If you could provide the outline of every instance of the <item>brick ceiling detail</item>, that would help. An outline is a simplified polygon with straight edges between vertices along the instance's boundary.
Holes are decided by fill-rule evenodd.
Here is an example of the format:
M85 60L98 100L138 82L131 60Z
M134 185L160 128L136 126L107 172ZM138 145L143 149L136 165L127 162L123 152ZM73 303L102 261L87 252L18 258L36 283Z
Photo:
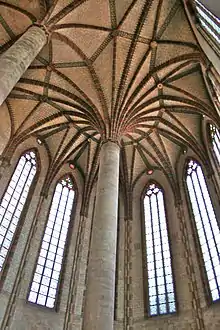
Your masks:
M206 156L201 137L201 121L204 114L217 122L217 116L207 93L201 71L201 64L206 60L197 43L186 17L181 1L177 0L74 0L41 1L37 0L9 0L0 2L0 42L3 46L1 52L5 51L30 25L37 21L45 25L50 32L50 40L17 84L6 101L12 122L11 144L16 145L33 135L42 139L47 149L50 161L49 182L62 164L72 160L80 171L83 177L91 186L96 176L101 142L107 139L120 141L122 147L121 156L121 179L131 189L144 172L151 168L163 170L174 187L175 183L175 164L182 151L189 147L204 160Z

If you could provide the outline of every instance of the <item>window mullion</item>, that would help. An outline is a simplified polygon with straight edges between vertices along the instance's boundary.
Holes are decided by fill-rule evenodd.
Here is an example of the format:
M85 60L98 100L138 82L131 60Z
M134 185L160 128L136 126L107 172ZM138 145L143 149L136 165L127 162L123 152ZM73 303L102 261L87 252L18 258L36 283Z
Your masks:
M151 183L147 191L144 200L146 239L149 245L146 246L151 250L147 254L148 259L147 260L148 270L149 300L150 316L161 315L176 312L175 294L173 284L173 277L171 264L171 260L166 222L166 217L163 194L160 188L155 185L157 184Z
M163 244L161 230L161 226L159 210L158 199L158 193L156 193L157 210L158 218L159 229L160 237L161 256L162 256L163 273L164 283L165 292L166 300L166 306L167 310L166 311L170 310L169 309L168 304L168 296L166 284L165 275L164 277L165 271L164 257L163 252Z
M219 144L220 146L220 141L218 141L218 144L215 138L213 141L214 146L213 147L213 148L217 157L217 159L220 166L220 149Z
M200 221L202 225L203 231L205 237L206 243L206 245L208 249L210 259L212 264L212 268L214 267L213 265L210 249L208 243L207 235L206 232L203 220L202 215L199 204L196 191L195 188L194 181L192 177L191 176L190 174L190 179L191 179L194 192L195 196L198 209L200 217Z
M157 310L157 314L159 309L158 307L159 307L158 301L158 297L159 293L158 292L158 288L156 272L156 259L155 246L154 231L154 227L153 216L152 207L151 196L149 199L150 208L151 220L152 236L152 240L153 254L154 270L155 283L156 291Z
M20 195L16 203L14 210L12 214L11 220L12 220L16 211L17 207L18 206L22 196L24 190L26 186L26 184L28 180L30 173L32 169L32 167L31 165L29 170L28 175L26 175L24 184L21 193L20 191ZM20 177L17 183L18 184L20 179ZM13 191L16 192L16 189ZM29 162L27 160L27 163L25 165Z
M200 10L204 12L206 16L207 15L211 20L213 20L216 25L220 24L219 23L219 22L215 15L214 15L204 6L200 3L201 2L196 1L198 6L200 9Z
M60 227L60 230L58 239L58 243L56 247L55 257L57 255L58 245L59 245L59 241L61 234L62 229L64 221L65 213L66 208L68 201L70 191L68 188L68 195L66 200L65 207L62 219L62 223ZM64 187L63 185L62 190L61 197L59 203L59 207L58 205L57 210L59 210L60 202L62 198L62 195ZM48 289L49 291L51 283L52 279L52 276L51 275L49 282ZM56 257L55 258L53 262L52 273L53 273ZM46 300L47 302L48 297L48 295ZM59 277L60 279L60 275L59 273Z
M211 221L209 215L209 210L207 209L207 205L203 194L201 184L198 176L198 172L197 171L198 167L197 167L196 171L197 181L198 179L198 184L200 188L201 193L203 200L206 211L207 216L211 230L213 239L215 244L215 247L218 253L219 256L218 248L217 250L217 245L214 232L213 233L213 229ZM210 199L211 207L212 205L211 201ZM209 197L209 193L207 190L208 195ZM213 211L214 213L214 210Z
M211 200L208 189L202 169L200 165L195 161L191 160L188 164L187 184L190 198L194 215L194 218L203 258L206 275L208 280L209 288L213 302L220 298L220 291L219 280L220 274L219 253L217 241L217 237L220 238L220 232Z
M26 158L25 157L25 162L21 171L20 172L19 177L16 183L16 185L13 189L13 191L10 197L8 204L6 208L4 208L4 214L2 216L2 220L0 224L1 225L3 220L4 220L5 213L6 213L11 202L12 198L13 197L15 192L16 192L16 188L22 174L25 166L27 162ZM4 200L4 196L3 195L2 201ZM14 173L15 174L16 172L16 168ZM10 186L10 182L9 184L8 188ZM6 194L8 189L7 187ZM18 164L19 166L19 163Z
M49 248L51 244L52 237L54 228L56 223L56 219L61 198L62 195L60 194L57 210L56 208L56 214L55 219L54 221L52 230L49 242L48 241L48 246L45 257L45 262L43 268L42 275L41 273L41 278L39 284L37 295L39 295L39 293L42 283L44 271L46 266L46 262L48 258ZM42 245L41 243L41 247L40 252L42 249ZM49 287L48 285L48 290L46 291L49 291ZM46 295L46 299L45 301L47 300L47 296ZM44 240L44 235L43 237L43 242ZM38 261L39 259L40 255L39 254ZM53 206L53 202L52 200L52 204ZM37 266L38 264L38 263L37 261ZM47 277L49 277L48 275ZM51 213L51 210L50 211ZM52 275L52 272L51 273ZM51 276L50 277L51 279Z
M210 263L211 261L212 271L214 268L214 266L211 253L206 232L204 224L203 219L199 205L199 204L196 191L195 188L194 181L191 176L190 174L190 178L192 182L192 185L193 187L196 200L199 213L200 217L200 220L202 225L203 231L205 238L206 242L206 246L208 250L209 257ZM202 250L202 247L200 242L201 250ZM204 256L203 251L202 251L202 255ZM204 267L206 267L205 265L205 261L204 263ZM198 233L198 228L197 231ZM200 237L199 240L200 241ZM198 181L198 178L197 179Z
M25 179L26 180L23 187L22 192L20 192L20 195L15 205L14 206L14 210L12 214L11 212L11 217L10 222L6 230L6 232L3 240L2 243L1 247L3 246L6 239L8 239L7 236L8 233L12 222L14 217L15 212L17 211L17 206L18 208L19 202L20 200L26 183L30 172L32 168L31 169L31 166L28 174ZM12 239L10 241L10 245L12 241L16 230L16 228L12 234ZM16 192L16 189L15 189L12 195L13 198L15 192ZM8 204L9 207L10 203L10 201ZM18 183L20 179L21 178L19 178ZM18 220L15 221L18 222L19 218ZM9 252L9 247L8 250ZM5 260L7 257L6 255L6 257ZM22 171L23 173L23 170ZM8 207L7 208L8 210Z
M200 14L202 13L197 12L197 14L200 20L202 20L212 31L215 35L216 37L217 40L218 38L218 32L214 26L202 15Z
M70 178L68 177L60 180L57 184L50 209L49 216L41 245L40 254L38 258L30 289L28 296L28 300L29 302L44 306L48 308L54 308L57 301L57 296L59 288L59 284L63 261L66 244L65 242L67 237L69 224L74 198L73 184Z
M1 202L1 210L3 211L1 225L1 235L0 256L0 271L1 271L7 258L8 253L11 247L12 242L17 229L17 226L24 206L26 202L28 193L34 177L36 173L36 161L34 165L31 160L32 159L35 159L35 154L30 155L28 151L25 155L21 156L15 169ZM25 187L27 190L24 195L24 191ZM35 171L31 176L31 174L35 169ZM5 207L3 203L7 204ZM20 183L19 189L17 188ZM8 200L5 200L7 196ZM23 202L20 202L22 198Z
M205 207L207 216L208 217L209 225L211 229L212 234L212 238L214 242L215 246L215 250L217 251L218 258L220 258L218 248L218 246L216 242L215 233L214 235L212 224L210 220L209 214L202 190L201 184L198 175L198 171L197 173L198 166L196 169L196 174L201 193ZM209 242L207 239L207 245L209 250L210 258L212 266L212 268L215 280L219 295L220 295L220 288L218 284L218 280L216 274L215 267L214 265L212 256L211 251L209 244ZM207 190L208 195L209 197L209 193ZM210 202L211 204L211 199ZM214 210L213 211L214 213Z

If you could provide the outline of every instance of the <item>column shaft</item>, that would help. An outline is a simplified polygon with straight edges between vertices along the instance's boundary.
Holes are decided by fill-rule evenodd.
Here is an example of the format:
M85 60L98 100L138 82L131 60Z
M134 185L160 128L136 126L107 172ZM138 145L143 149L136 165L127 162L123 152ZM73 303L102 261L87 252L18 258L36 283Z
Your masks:
M41 27L35 26L31 26L6 52L1 55L0 60L0 105L2 104L22 75L24 73L35 58L47 41L47 36L45 32Z
M110 141L102 145L100 160L99 175L98 179L95 210L93 223L89 262L85 303L85 308L83 330L113 330L114 314L115 275L116 255L117 231L118 199L119 169L119 158L120 150L118 145Z

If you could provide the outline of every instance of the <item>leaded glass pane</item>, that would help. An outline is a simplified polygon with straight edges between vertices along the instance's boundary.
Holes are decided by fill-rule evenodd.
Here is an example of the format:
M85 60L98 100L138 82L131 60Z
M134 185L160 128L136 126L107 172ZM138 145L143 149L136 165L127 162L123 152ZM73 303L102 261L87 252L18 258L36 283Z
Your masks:
M2 199L0 207L0 271L1 271L12 242L15 233L20 217L22 211L28 195L30 187L36 173L36 154L32 151L30 151L25 154L21 156L6 191Z
M165 210L163 192L154 182L148 188L144 200L145 228L146 239L148 280L149 313L151 316L172 313L176 312L176 304L174 290L174 284L172 272L170 251L169 244Z
M212 299L214 301L220 299L220 263L219 259L220 255L220 233L214 210L212 204L207 187L203 173L200 165L194 160L190 160L188 164L186 181L192 207L194 217L203 257L206 274L207 276Z
M220 133L219 131L214 125L210 124L210 130L212 142L214 152L218 161L218 162L220 166Z
M60 274L62 266L65 246L74 198L75 193L74 193L72 180L68 177L67 177L58 182L56 187L51 206L47 225L45 230L37 263L28 298L28 301L51 308L55 308L55 301L57 296Z
M219 45L220 41L220 37L219 39L220 31L220 20L214 15L203 5L202 5L200 1L196 0L196 6L197 14L201 24L205 29L215 40Z

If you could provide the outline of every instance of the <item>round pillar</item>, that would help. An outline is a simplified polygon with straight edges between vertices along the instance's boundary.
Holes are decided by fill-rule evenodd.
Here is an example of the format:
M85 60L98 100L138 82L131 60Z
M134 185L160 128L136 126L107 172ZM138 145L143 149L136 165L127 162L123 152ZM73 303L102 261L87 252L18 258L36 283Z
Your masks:
M33 25L5 52L1 55L0 60L0 105L2 104L22 75L24 73L35 58L47 41L47 37L46 33L42 27L37 26Z
M92 232L92 237L90 251L86 292L85 303L85 308L83 324L83 330L113 330L114 314L115 277L116 255L117 231L118 201L119 169L119 162L120 150L119 146L115 143L108 141L102 147L100 157L100 163L97 187L96 200Z

